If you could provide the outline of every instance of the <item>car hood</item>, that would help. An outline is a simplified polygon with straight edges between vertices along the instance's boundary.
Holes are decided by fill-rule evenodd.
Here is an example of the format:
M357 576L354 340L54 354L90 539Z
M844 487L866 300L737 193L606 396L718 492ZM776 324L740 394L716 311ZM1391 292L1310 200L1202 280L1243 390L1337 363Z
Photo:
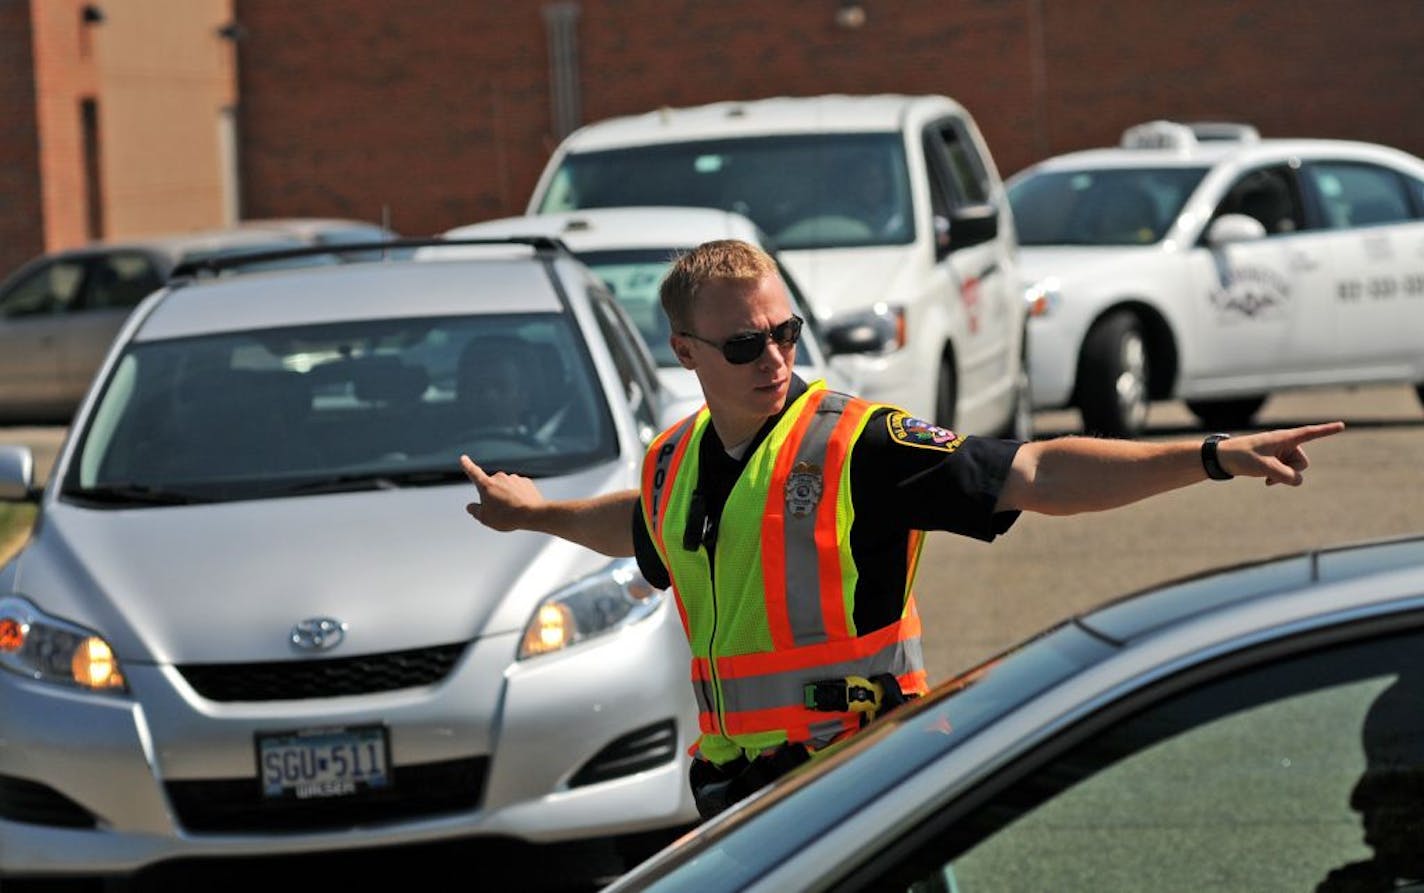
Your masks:
M1094 277L1106 270L1113 270L1119 277L1124 265L1134 266L1148 259L1161 257L1161 246L1020 246L1018 254L1018 268L1021 280L1025 286L1032 285L1047 277L1074 278Z
M804 291L814 313L824 322L833 323L837 315L867 308L879 301L905 301L905 282L919 281L915 265L923 263L911 246L834 249L782 250L781 257Z
M328 655L336 657L409 649L521 631L540 599L561 585L606 565L609 559L543 534L492 532L469 517L463 507L477 496L472 486L465 484L179 507L100 510L53 502L13 573L15 590L46 612L96 630L110 641L120 659L164 663L286 660L301 656L289 642L291 628L302 619L330 616L347 624L345 641ZM632 467L621 465L538 483L548 498L567 498L632 486Z

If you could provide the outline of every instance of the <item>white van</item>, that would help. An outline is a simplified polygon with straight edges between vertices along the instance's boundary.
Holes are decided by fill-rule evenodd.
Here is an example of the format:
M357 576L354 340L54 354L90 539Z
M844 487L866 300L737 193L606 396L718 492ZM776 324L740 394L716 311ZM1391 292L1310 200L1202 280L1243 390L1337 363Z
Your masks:
M966 432L1031 435L1031 408L1024 354L1024 303L1015 264L1015 234L1001 180L973 120L960 105L943 96L834 96L718 103L612 119L582 127L558 146L536 187L527 212L533 214L618 206L706 206L741 212L767 233L802 286L813 310L826 324L825 346L846 379L862 382L861 396L893 404Z

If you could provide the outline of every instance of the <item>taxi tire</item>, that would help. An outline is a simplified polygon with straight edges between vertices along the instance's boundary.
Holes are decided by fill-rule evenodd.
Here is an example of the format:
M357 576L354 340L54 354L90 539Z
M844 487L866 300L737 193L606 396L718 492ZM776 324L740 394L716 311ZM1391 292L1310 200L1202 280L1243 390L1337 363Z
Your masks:
M1217 430L1237 430L1247 428L1251 426L1255 416L1266 400L1266 395L1219 400L1189 400L1185 401L1187 407L1199 420L1204 429Z
M1416 395L1420 403L1424 405L1424 383L1420 383L1415 386Z
M1077 402L1086 432L1110 437L1135 438L1145 428L1150 392L1148 377L1150 366L1147 341L1140 322L1130 311L1119 310L1105 316L1092 326L1084 340L1079 363L1077 386Z

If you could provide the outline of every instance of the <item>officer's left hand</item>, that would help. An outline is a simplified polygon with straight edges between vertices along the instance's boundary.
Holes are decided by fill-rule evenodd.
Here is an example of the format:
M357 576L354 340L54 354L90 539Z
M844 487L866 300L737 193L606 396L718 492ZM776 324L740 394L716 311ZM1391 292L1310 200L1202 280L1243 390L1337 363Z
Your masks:
M1297 486L1303 483L1303 472L1310 465L1302 446L1305 442L1333 435L1344 430L1345 424L1340 421L1236 436L1218 442L1218 460L1225 471L1238 476L1265 478L1266 485L1281 484Z

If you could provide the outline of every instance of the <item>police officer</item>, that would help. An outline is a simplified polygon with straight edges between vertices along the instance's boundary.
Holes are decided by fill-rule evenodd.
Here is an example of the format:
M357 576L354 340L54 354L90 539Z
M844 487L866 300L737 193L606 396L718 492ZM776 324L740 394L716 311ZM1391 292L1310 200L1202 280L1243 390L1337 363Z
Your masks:
M791 370L801 326L772 260L753 245L726 240L706 243L677 259L659 293L679 363L697 374L707 406L655 438L645 458L641 488L584 500L546 501L527 477L487 473L467 456L461 463L480 496L466 511L492 529L545 531L612 556L635 555L645 577L655 586L672 585L691 648L700 727L690 780L700 813L708 817L850 736L870 718L927 690L912 584L924 530L946 530L988 541L1009 529L1022 510L1059 515L1107 509L1206 479L1248 476L1298 486L1307 463L1301 444L1343 430L1339 422L1200 442L1154 444L1073 436L1028 444L956 434L901 411L804 383Z

